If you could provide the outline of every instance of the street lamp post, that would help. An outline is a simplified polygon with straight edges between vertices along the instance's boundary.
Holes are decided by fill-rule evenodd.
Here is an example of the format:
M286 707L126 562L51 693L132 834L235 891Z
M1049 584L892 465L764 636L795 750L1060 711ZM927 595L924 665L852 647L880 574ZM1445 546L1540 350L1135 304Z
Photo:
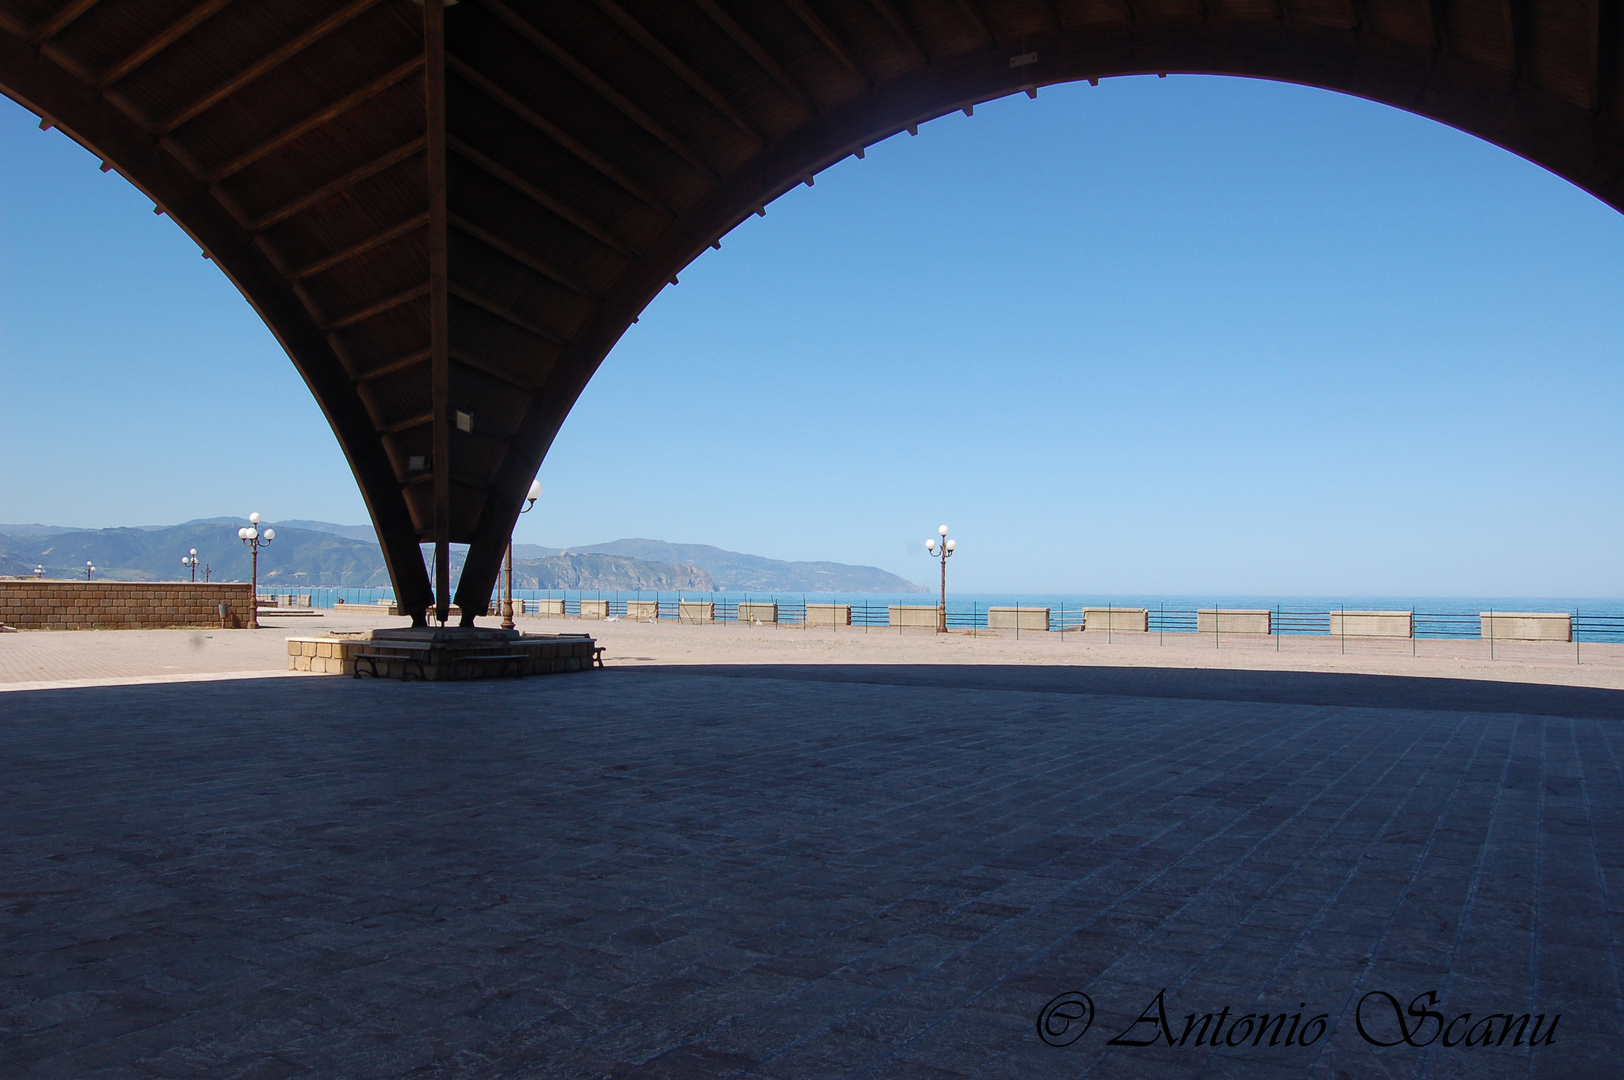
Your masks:
M197 555L197 551L194 547L187 556L183 556L181 561L183 565L189 568L191 576L191 582L195 584L197 568L199 564L199 560Z
M249 516L250 525L239 529L238 535L244 544L249 547L252 553L251 598L248 627L254 629L258 629L257 612L257 551L274 540L274 529L267 528L261 532L258 528L261 518L257 511Z
M947 633L945 600L946 562L956 549L956 541L946 538L949 530L946 525L941 525L938 532L943 541L939 544L936 538L927 539L926 550L941 561L941 594L938 612L938 622L937 633Z
M505 574L506 594L502 604L502 614L501 629L515 629L513 615L513 541L510 533L510 541L506 551ZM528 491L526 505L520 510L521 514L529 512L542 494L542 487L538 480L533 482Z
M43 575L43 568L42 564L37 564L33 575L37 578L41 578Z
M91 562L87 561L85 565L86 566L87 580L93 580L93 575L95 568Z

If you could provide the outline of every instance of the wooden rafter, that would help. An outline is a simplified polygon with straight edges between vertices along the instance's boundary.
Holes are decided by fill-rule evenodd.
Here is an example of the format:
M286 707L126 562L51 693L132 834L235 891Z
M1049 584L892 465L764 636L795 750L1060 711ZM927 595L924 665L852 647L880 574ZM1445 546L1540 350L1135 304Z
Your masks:
M920 61L928 65L932 62L930 56L911 28L907 24L902 15L889 0L870 0L870 4L893 29Z
M1434 54L1449 52L1447 12L1446 7L1448 0L1427 0L1430 48Z
M309 264L288 274L291 279L301 281L346 262L376 248L408 234L424 229L428 223L428 214L425 212Z
M422 67L421 55L413 58L347 95L332 102L293 125L268 138L206 174L205 179L211 183L216 183L238 172L300 137L345 113L418 72Z
M513 372L491 363L479 355L458 350L452 352L452 358L455 362L508 385L532 394L539 386L539 382L525 379Z
M475 69L448 52L447 68L534 128L640 200L669 218L674 216L673 211L645 186L599 155Z
M122 79L226 6L232 0L204 0L198 6L104 71L95 81L95 89L104 90Z
M538 49L544 53L692 166L715 181L721 177L689 146L612 87L583 64L499 0L479 0L484 6Z
M1598 0L1595 31L1596 35L1595 67L1595 90L1592 103L1592 112L1598 115L1604 114L1615 106L1619 77L1619 52L1624 43L1624 15L1618 4Z
M641 44L665 66L721 113L759 146L765 145L765 139L736 106L678 57L655 36L628 14L613 0L593 0L596 6Z
M377 4L381 0L352 0L349 4L330 15L184 108L158 126L157 133L167 134L272 70Z
M428 363L431 358L430 350L423 351L380 364L355 375L354 382L365 383Z
M489 298L475 290L453 282L449 286L450 294L489 313L534 336L555 345L561 345L565 342L557 334L543 328L496 301Z
M371 161L344 175L257 219L248 226L251 232L260 232L296 214L322 200L340 192L424 151L427 145L427 136L419 136L387 154Z
M785 4L840 62L861 79L865 87L872 88L874 82L845 45L824 22L803 0L784 0Z
M1504 38L1508 54L1508 60L1511 79L1514 83L1522 77L1526 47L1523 41L1524 35L1521 26L1521 3L1517 0L1500 0Z
M595 301L601 300L601 296L587 288L571 275L464 218L452 213L449 217L449 224L458 230L544 276L580 296Z
M635 251L578 212L525 179L471 146L454 138L448 140L448 149L514 189L599 242L624 255L635 256Z
M795 99L815 115L820 111L808 93L780 63L714 0L693 0L703 11Z
M380 435L392 436L433 423L433 413L424 413L399 421L381 426L377 429Z
M996 48L998 41L997 36L986 16L974 0L956 0L956 4L960 10L974 25L978 27L991 44Z
M72 0L55 14L44 21L27 37L28 43L36 47L41 46L62 31L96 4L99 0Z
M428 294L430 285L424 283L325 323L322 328L329 331L341 330L418 299Z

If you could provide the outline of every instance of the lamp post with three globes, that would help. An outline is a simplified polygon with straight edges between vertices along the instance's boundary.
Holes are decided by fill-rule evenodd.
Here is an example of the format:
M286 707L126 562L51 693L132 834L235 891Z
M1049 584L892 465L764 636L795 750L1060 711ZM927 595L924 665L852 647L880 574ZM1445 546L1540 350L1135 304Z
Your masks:
M502 619L500 626L504 629L514 629L516 625L513 618L514 611L513 592L513 541L510 533L510 541L507 547L505 563L505 578L506 592L502 604ZM521 514L529 512L542 494L542 487L538 480L534 480L529 489L525 506L519 510Z
M936 538L927 539L925 547L930 554L939 558L941 565L941 595L938 613L938 633L947 633L945 597L945 564L956 548L956 541L947 538L948 528L945 524L940 526L938 532L943 541L939 545Z
M197 549L193 548L188 555L182 557L181 561L183 565L189 568L191 576L191 582L195 584L197 568L199 564L199 560L197 554Z
M239 529L237 534L244 544L249 547L252 553L251 600L249 610L248 628L258 629L257 612L257 555L260 548L267 545L274 540L275 533L273 528L265 528L262 533L258 527L261 520L260 514L256 512L249 516L250 525Z

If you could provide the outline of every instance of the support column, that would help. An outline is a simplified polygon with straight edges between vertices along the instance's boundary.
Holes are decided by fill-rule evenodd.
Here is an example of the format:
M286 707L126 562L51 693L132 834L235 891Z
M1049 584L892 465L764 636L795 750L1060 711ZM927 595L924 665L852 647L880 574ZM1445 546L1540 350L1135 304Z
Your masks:
M424 0L424 23L428 185L429 195L429 297L431 332L431 352L434 538L435 552L435 611L441 625L448 620L450 600L450 478L451 474L449 372L448 278L444 16L443 0Z

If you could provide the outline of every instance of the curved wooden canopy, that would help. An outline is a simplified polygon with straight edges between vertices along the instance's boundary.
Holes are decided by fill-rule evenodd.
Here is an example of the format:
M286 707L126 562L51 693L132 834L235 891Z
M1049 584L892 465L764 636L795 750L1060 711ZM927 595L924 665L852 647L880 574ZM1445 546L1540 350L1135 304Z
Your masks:
M236 284L280 340L325 412L365 494L403 611L448 604L448 542L471 544L456 597L464 612L483 610L524 495L562 421L602 359L641 310L685 265L751 213L835 161L940 114L1051 83L1129 74L1214 73L1285 80L1364 96L1443 121L1519 153L1624 210L1624 121L1619 84L1624 60L1624 5L1614 0L464 0L449 7L406 0L0 0L0 89L99 155L168 212ZM420 541L437 544L435 590L419 553Z

